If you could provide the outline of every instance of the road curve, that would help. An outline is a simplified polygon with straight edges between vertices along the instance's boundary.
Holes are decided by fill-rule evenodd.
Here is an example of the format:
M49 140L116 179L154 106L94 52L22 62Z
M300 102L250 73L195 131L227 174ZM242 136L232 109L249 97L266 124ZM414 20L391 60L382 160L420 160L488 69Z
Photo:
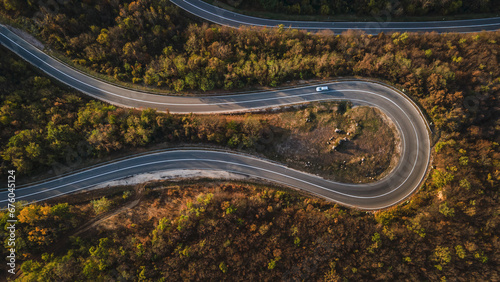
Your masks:
M315 86L306 86L282 90L208 97L180 97L150 94L122 88L96 79L77 71L45 54L8 30L4 26L0 26L0 43L30 63L61 82L93 97L123 107L167 109L173 113L217 113L242 111L327 100L349 100L358 105L369 105L379 108L395 123L402 142L400 161L391 174L376 183L364 184L347 184L333 182L271 162L246 155L208 150L181 150L158 152L112 163L61 177L57 179L31 185L16 191L16 200L39 201L88 188L100 183L146 172L174 169L205 169L230 171L264 179L298 188L342 204L368 210L384 208L398 203L403 200L418 188L425 177L430 158L430 142L427 124L420 111L411 100L398 91L378 83L356 80L328 83L330 90L316 93ZM0 192L0 206L5 206L7 197L6 192Z
M466 20L444 21L410 22L388 22L382 17L380 21L374 22L326 22L304 21L292 21L267 19L248 16L236 13L211 5L201 0L171 0L169 1L186 11L196 16L211 22L226 26L237 28L241 26L250 26L275 27L281 24L287 27L312 31L325 30L329 30L338 33L348 30L361 30L369 34L377 34L381 32L430 32L434 31L439 33L452 32L458 32L462 33L469 32L492 31L500 29L500 17Z

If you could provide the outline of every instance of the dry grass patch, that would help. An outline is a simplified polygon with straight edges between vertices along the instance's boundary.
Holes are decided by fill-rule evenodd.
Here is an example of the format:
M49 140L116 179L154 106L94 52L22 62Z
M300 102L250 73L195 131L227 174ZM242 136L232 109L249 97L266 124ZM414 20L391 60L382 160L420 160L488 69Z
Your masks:
M272 159L285 163L294 168L323 176L329 179L345 182L358 183L372 182L381 178L388 174L397 163L400 155L399 135L392 121L378 109L364 106L351 108L350 104L346 102L336 103L326 103L314 104L298 109L291 109L276 113L254 115L249 117L267 120L275 132L270 140L263 147L257 147L257 151ZM249 118L248 116L235 117L236 119Z

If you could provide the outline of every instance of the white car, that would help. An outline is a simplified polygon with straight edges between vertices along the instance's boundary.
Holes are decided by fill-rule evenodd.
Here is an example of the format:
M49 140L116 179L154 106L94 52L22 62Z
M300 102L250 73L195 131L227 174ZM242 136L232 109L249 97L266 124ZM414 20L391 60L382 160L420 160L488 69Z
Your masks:
M316 87L316 91L319 92L329 90L328 86L319 86L321 87Z

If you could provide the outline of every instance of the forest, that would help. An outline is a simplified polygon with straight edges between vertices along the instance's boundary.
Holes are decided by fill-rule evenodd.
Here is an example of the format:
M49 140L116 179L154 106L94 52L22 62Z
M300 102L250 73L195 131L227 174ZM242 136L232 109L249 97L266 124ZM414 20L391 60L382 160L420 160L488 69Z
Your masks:
M150 87L160 87L174 92L208 91L219 89L231 90L259 86L276 86L291 80L321 79L343 76L359 76L384 80L402 89L422 106L437 127L451 133L465 129L470 123L479 123L489 118L494 107L494 95L500 86L498 53L500 41L500 32L493 32L473 34L427 34L396 33L373 36L352 32L336 35L326 32L314 34L282 27L262 30L251 28L234 29L212 25L192 23L177 7L164 0L141 0L137 1L87 1L83 2L65 1L66 5L58 5L57 12L24 4L32 9L6 9L5 3L0 11L40 38L60 54L68 57L76 64L105 75L116 81L126 81Z
M499 243L497 233L499 217L491 186L476 186L459 189L451 182L440 189L433 179L410 202L387 211L369 213L347 208L288 189L259 184L237 182L201 181L174 183L152 183L123 189L107 190L109 195L99 196L89 202L86 196L65 198L73 203L36 204L20 208L17 216L19 220L18 253L24 257L21 269L23 281L118 281L245 280L274 281L283 279L293 281L334 281L413 280L452 281L459 277L468 281L495 281L500 277L497 268ZM5 222L8 213L0 214L0 224ZM90 230L85 222L92 223ZM124 208L127 203L134 207Z
M401 88L422 107L433 124L434 141L432 166L425 184L407 203L373 214L344 208L313 198L268 188L245 190L244 185L224 186L216 191L204 184L194 194L202 197L190 199L182 188L165 197L185 204L182 214L162 213L166 220L152 217L143 230L131 223L127 237L115 239L113 232L102 232L88 240L75 238L70 251L52 255L50 248L53 238L35 236L50 227L62 223L61 234L75 229L79 222L78 210L63 203L20 209L21 228L26 246L41 245L30 254L22 269L28 281L51 279L72 281L77 277L106 280L110 276L153 280L166 275L172 279L237 279L243 275L270 280L284 275L329 281L382 279L389 280L452 280L458 277L470 281L499 280L498 272L500 243L498 236L499 212L500 150L499 146L500 32L468 34L426 34L396 33L373 36L352 32L337 35L326 32L315 34L281 27L261 30L252 28L232 29L194 22L167 1L67 1L50 11L21 0L8 0L0 4L1 14L36 35L53 50L68 57L76 64L106 75L111 79L179 92L229 90L260 86L278 86L290 80L327 79L340 76L376 78ZM47 78L30 71L22 61L8 57L2 48L0 80L2 84L1 134L3 165L28 170L68 159L61 148L78 145L78 132L84 132L96 155L125 146L145 144L158 137L173 140L200 138L195 116L179 117L150 110L138 111L121 109L88 99L70 90L57 90ZM209 123L220 135L201 135L223 144L236 133L245 136L260 132L242 125L237 133L232 126ZM65 216L76 219L60 221Z
M242 0L220 0L224 3L241 10L250 10L272 12L281 14L298 15L314 15L333 16L332 19L337 15L355 15L359 17L376 17L395 19L411 16L451 16L465 14L492 13L500 11L500 1L496 0L486 1L462 0L436 0L432 1L412 0L357 0L353 1L341 0L264 0L240 1Z

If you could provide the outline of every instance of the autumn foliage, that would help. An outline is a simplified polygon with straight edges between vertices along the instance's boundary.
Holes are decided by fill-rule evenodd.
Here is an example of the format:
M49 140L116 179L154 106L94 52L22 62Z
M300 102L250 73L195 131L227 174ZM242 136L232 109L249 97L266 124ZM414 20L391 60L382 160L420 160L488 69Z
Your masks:
M498 121L500 83L499 56L500 32L468 34L421 34L399 33L371 36L352 32L336 35L326 32L316 34L283 28L267 29L232 29L204 24L191 24L179 10L165 1L90 1L60 7L57 14L46 14L37 25L29 19L38 9L36 5L24 10L16 10L4 5L23 1L5 1L0 10L28 26L53 48L78 64L118 80L180 92L197 90L236 89L252 86L277 86L289 80L354 76L376 78L397 86L418 103L432 123L433 155L429 176L417 194L399 206L370 215L321 201L269 190L247 190L239 186L224 186L218 191L206 191L197 199L191 199L180 190L166 195L164 201L175 199L185 204L181 214L164 213L164 217L146 220L142 229L124 228L122 238L112 232L98 235L99 241L76 242L75 252L26 262L22 270L34 279L44 272L48 280L109 279L122 276L125 280L158 279L163 275L171 279L236 280L246 276L254 280L275 280L281 277L302 280L324 279L329 280L438 280L460 278L470 281L498 280L498 219L500 168ZM268 125L259 123L257 129L229 122L201 122L194 116L163 115L151 110L135 111L115 108L53 87L49 80L39 75L21 76L29 68L19 60L9 58L2 49L0 74L2 102L0 113L3 164L27 172L37 167L45 168L63 160L73 161L63 149L68 148L97 156L128 146L144 146L153 140L187 140L229 144L234 136L247 141ZM55 241L51 231L70 221L58 221L59 215L50 208L39 206L22 211L24 245L39 248ZM77 148L78 140L91 145L88 151Z
M490 192L479 195L471 191L472 196L462 205L451 196L443 203L429 201L427 188L409 203L388 211L371 214L341 207L330 202L303 196L293 191L239 183L201 183L171 186L166 189L150 190L139 206L104 221L78 238L54 255L48 253L43 260L30 259L23 263L22 272L28 281L39 279L64 281L85 280L163 280L168 281L191 280L257 280L261 281L290 280L318 280L322 281L355 280L429 280L452 279L459 276L467 280L494 280L499 276L496 269L498 242L494 234L498 221L493 210L486 207ZM455 213L444 212L442 206L447 204ZM478 213L473 215L471 209Z

